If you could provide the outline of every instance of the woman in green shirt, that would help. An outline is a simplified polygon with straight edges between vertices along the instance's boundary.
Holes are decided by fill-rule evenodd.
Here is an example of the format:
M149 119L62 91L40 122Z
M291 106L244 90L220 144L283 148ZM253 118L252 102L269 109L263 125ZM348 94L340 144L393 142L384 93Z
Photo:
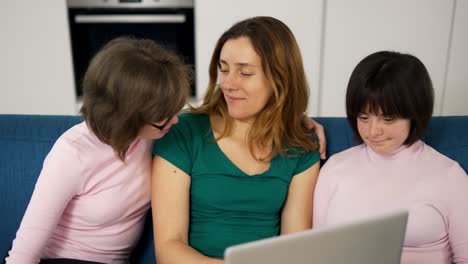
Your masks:
M318 175L320 158L317 139L302 126L303 114L307 110L309 94L301 56L297 43L290 29L279 20L269 17L255 17L237 23L225 32L218 41L212 56L209 70L210 81L203 105L179 116L179 121L164 138L156 142L154 153L152 191L152 203L156 252L158 263L223 263L223 252L228 246L312 228L312 204L313 192Z

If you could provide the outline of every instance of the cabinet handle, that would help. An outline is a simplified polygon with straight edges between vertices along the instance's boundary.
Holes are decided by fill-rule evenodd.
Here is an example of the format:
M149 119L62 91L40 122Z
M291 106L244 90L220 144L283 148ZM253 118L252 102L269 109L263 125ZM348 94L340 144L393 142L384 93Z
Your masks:
M185 23L186 19L185 15L181 14L177 14L173 15L76 15L74 19L75 23Z

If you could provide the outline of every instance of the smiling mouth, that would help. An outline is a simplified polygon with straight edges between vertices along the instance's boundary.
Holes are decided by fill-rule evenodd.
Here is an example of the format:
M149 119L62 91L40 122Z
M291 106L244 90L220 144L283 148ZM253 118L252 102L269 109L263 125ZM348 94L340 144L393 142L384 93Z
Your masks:
M244 100L244 98L233 97L231 96L227 96L225 97L227 101L232 102L237 101Z
M381 144L387 141L386 139L380 140L373 140L368 138L368 141L373 144L378 144L376 145Z

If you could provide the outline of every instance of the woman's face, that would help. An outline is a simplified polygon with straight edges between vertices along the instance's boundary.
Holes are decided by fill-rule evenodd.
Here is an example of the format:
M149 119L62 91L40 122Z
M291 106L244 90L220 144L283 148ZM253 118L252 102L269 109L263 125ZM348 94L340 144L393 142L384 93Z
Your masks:
M410 119L387 117L381 114L361 113L357 119L357 125L359 133L364 142L372 148L377 153L383 155L391 154L401 146L402 146L408 137L410 129Z
M225 98L230 116L235 119L245 121L252 121L258 113L263 110L272 95L273 91L269 81L266 77L263 70L260 57L255 51L249 38L245 37L241 37L228 40L223 46L220 54L219 69L219 83Z
M147 124L142 127L139 132L138 136L139 138L148 139L157 139L161 138L166 134L167 134L172 126L178 122L178 116L176 115L171 118L166 119L160 122Z

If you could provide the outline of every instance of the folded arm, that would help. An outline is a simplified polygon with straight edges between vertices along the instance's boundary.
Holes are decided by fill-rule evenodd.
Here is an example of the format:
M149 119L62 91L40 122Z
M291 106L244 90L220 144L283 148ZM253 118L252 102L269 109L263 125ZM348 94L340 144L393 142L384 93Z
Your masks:
M73 146L60 142L54 146L44 162L43 168L37 182L32 196L17 233L8 257L6 259L7 264L39 263L40 259L48 241L60 220L62 214L72 197L77 193L80 188L82 173L78 156Z

